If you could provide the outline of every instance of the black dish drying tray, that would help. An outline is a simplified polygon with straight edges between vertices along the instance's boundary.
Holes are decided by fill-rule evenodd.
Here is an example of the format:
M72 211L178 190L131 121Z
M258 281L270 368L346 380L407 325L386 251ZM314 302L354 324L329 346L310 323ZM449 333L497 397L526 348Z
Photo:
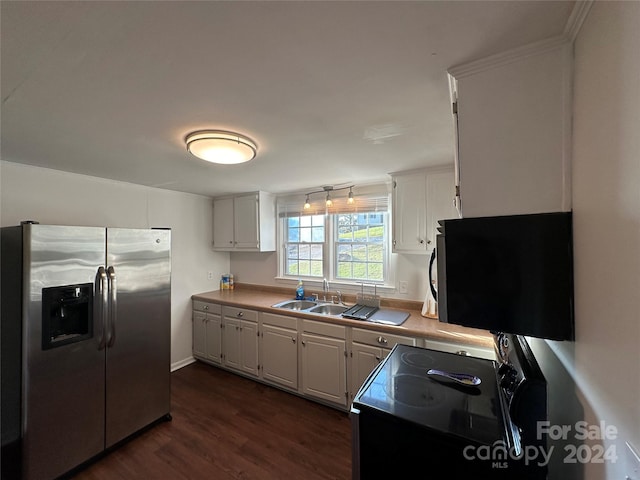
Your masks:
M341 314L345 318L361 320L367 320L380 308L376 306L371 306L359 304L356 304Z

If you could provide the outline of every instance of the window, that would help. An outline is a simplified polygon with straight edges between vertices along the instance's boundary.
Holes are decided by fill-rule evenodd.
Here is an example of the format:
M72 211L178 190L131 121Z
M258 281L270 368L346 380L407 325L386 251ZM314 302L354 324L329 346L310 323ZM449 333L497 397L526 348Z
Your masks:
M355 203L348 203L346 192L341 197L338 193L333 199L333 206L327 208L324 195L311 199L310 208L304 209L306 194L295 193L277 196L278 236L281 247L278 251L279 276L295 280L302 278L332 281L349 284L372 283L384 285L392 278L389 267L390 248L389 233L389 203L391 188L390 183L353 187Z
M325 215L304 215L285 218L286 226L285 236L286 240L285 245L286 254L285 267L285 275L324 277L325 239Z
M386 279L387 251L386 243L387 235L387 213L348 213L346 214L312 215L289 216L283 219L285 244L284 276L328 278L334 280L383 283Z
M335 225L335 246L337 263L335 279L383 282L385 278L384 268L385 264L385 215L378 213L359 213L357 214L342 214L334 215Z

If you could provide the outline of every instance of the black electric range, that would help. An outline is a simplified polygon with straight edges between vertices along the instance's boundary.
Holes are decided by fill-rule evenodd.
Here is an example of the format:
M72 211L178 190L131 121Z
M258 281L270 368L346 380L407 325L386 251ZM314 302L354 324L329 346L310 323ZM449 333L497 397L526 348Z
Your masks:
M355 396L350 413L353 432L353 478L365 480L381 478L412 478L418 472L423 472L426 478L434 464L445 467L446 478L545 479L545 469L524 458L525 446L531 444L535 448L544 448L535 441L535 423L546 416L546 392L542 375L523 338L498 333L495 337L498 361L483 359L404 345L396 345L384 361L373 371ZM427 375L429 368L474 375L482 380L478 386L460 385L444 378Z

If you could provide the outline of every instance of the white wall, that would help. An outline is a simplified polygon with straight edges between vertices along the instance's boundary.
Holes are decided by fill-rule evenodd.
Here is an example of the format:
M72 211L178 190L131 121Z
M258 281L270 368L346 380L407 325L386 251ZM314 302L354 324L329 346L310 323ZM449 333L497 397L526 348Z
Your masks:
M191 360L191 294L218 289L220 275L229 271L229 254L213 252L211 248L212 222L211 198L154 188L5 162L0 162L0 226L18 225L21 220L34 220L43 224L98 225L137 228L166 227L172 228L172 323L171 358L172 368L176 368ZM207 280L207 271L214 272L214 280Z
M569 376L558 375L560 383L575 382L575 391L552 401L568 415L570 408L581 409L580 415L591 425L598 425L601 420L618 429L617 438L609 440L596 439L592 442L613 448L619 457L617 462L585 462L576 475L556 475L549 478L567 479L576 478L590 480L640 478L640 472L632 473L625 441L640 449L640 132L640 2L612 2L594 2L575 42L573 181L576 342L548 342L544 345L537 344L534 352L542 363L556 363L549 375L555 375L564 367Z
M378 291L381 296L388 298L395 298L405 300L423 301L429 284L428 275L429 255L417 255L391 254L390 267L393 271L392 288ZM297 280L275 280L278 270L278 261L276 252L256 253L250 253L232 252L230 258L230 268L236 282L284 287L290 287L293 295ZM340 290L346 293L357 293L361 288L356 286L348 287L332 284L331 291ZM399 281L408 281L408 290L406 294L401 294L395 290ZM306 281L307 287L314 292L322 288L322 279L316 282ZM434 266L434 276L436 271Z

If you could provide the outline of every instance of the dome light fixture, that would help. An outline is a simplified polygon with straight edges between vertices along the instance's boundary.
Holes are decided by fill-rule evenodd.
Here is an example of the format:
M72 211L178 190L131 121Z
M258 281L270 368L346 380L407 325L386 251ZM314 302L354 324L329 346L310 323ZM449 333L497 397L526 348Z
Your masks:
M204 160L214 163L225 164L237 164L247 162L255 158L257 151L257 146L255 142L246 136L233 132L221 130L202 130L193 132L187 135L185 139L187 150L193 155Z

